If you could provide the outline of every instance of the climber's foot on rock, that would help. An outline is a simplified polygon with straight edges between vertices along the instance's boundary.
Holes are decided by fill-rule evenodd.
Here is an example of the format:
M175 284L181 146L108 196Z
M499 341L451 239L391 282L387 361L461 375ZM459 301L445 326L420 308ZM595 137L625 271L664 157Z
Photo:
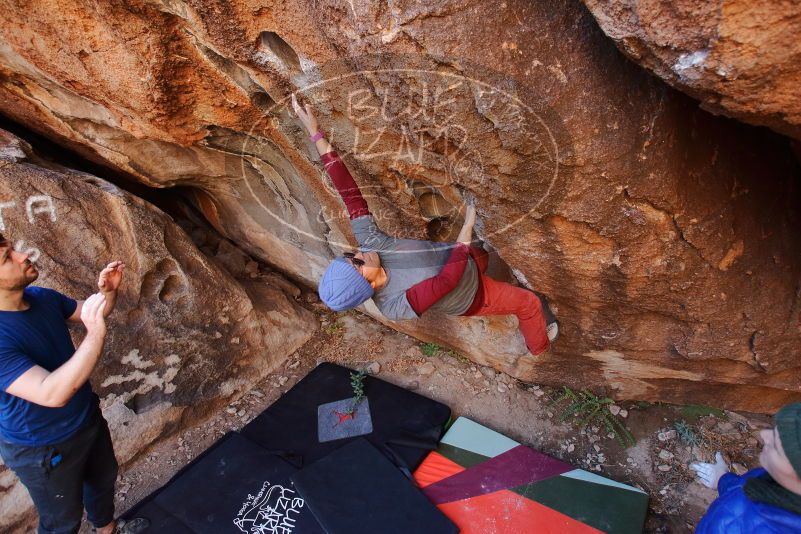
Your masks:
M539 298L543 315L546 325L546 331L548 339L552 343L559 337L559 323L549 306L549 302L545 296L535 291L536 296Z
M551 343L555 342L559 335L559 325L558 321L554 321L554 322L547 324L546 329L547 336L550 342Z

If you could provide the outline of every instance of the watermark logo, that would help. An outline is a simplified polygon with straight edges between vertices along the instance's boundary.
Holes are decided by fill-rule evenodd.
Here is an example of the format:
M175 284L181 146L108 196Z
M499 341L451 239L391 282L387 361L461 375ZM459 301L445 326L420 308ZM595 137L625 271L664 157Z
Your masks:
M537 214L537 209L548 199L561 176L560 161L567 138L561 120L514 81L484 68L431 67L420 57L382 55L345 59L293 77L293 82L298 88L293 94L301 102L309 104L327 138L358 180L360 191L380 229L387 234L401 236L409 218L426 221L426 240L447 241L458 233L464 202L475 202L479 215L496 211L489 203L502 202L509 215L504 223L485 230L482 237L489 242L497 234L511 231L523 219ZM250 155L260 152L258 146L277 133L305 145L314 154L308 135L292 111L291 95L266 107L264 118L253 126L242 147L242 165L251 165ZM291 220L280 204L269 200L245 178L245 189L270 216L309 238L323 240L326 236L312 235ZM348 216L338 192L327 178L323 178L332 201L322 202L318 219L322 223ZM348 243L331 243L340 248L349 248ZM467 73L481 71L480 76Z

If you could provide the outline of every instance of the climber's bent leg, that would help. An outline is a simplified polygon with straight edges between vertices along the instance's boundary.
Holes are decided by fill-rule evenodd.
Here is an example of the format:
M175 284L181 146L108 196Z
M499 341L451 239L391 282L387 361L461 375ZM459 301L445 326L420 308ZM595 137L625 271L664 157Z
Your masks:
M537 356L549 349L549 342L546 332L546 326L539 298L529 290L498 281L482 274L481 280L483 291L483 301L476 311L470 315L502 315L513 314L518 317L520 330L531 353Z

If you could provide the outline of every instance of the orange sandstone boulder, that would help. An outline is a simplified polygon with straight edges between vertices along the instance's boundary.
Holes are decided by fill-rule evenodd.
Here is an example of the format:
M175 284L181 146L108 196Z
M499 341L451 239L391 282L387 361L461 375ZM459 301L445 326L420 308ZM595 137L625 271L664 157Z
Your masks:
M801 316L798 163L785 137L713 115L622 56L581 3L435 1L394 3L291 0L273 1L134 0L126 3L36 0L22 4L4 0L0 16L0 111L16 121L154 188L182 186L218 231L296 281L314 286L331 257L354 244L342 205L328 183L313 148L285 105L293 92L314 107L322 125L353 172L384 231L404 237L448 239L461 223L458 207L466 197L475 200L479 216L478 233L493 250L498 270L550 297L563 332L552 352L536 360L526 353L513 318L425 318L421 321L389 324L418 338L451 346L468 357L527 381L602 389L618 398L709 404L767 413L800 396Z

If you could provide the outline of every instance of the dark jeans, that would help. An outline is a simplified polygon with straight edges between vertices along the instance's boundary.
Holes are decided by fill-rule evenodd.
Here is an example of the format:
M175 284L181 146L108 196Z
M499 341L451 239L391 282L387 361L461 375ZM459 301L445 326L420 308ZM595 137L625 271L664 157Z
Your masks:
M53 445L33 447L7 443L0 440L0 455L7 466L12 469L28 490L39 514L38 534L76 534L79 530L85 505L89 521L96 527L105 526L114 519L114 489L118 468L107 424L98 406L74 436L63 442Z

